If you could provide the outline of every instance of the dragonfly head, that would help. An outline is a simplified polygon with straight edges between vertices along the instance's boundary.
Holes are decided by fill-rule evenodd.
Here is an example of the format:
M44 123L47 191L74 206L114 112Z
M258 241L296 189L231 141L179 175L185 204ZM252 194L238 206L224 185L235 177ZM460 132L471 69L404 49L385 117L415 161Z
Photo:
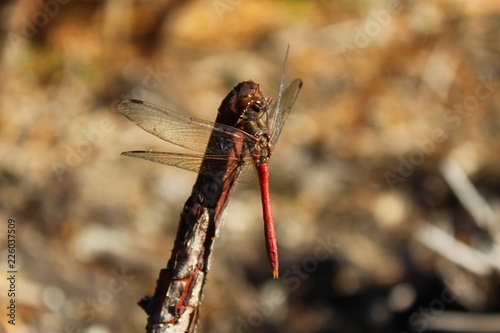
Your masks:
M252 121L260 119L267 110L268 105L268 101L264 98L260 96L250 94L241 97L238 101L237 106L237 112L239 113L239 117L244 120L248 121Z
M250 80L239 83L236 87L233 88L233 89L223 101L219 109L218 119L215 122L219 122L240 128L248 122L257 121L261 120L268 108L269 100L264 97L258 84Z

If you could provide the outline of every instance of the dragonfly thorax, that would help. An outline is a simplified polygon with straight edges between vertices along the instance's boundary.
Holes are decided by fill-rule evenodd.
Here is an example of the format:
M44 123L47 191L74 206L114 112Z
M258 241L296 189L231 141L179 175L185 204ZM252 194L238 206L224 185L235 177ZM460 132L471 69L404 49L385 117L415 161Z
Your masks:
M259 131L259 133L255 134L257 141L256 145L254 147L254 153L253 151L254 160L257 165L265 163L268 163L268 161L271 156L272 152L272 148L270 145L270 135L267 129L264 131Z

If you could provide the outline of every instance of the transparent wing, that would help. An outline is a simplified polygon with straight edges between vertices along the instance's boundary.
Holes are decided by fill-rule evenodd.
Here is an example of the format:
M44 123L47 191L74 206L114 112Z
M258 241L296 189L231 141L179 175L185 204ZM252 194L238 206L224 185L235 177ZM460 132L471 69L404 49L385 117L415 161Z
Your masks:
M167 165L176 167L195 172L199 172L201 164L203 160L203 155L199 154L182 154L162 152L152 151L129 151L121 153L122 155L151 161Z
M238 129L228 126L185 116L171 110L138 100L127 100L119 103L117 107L118 111L130 120L146 131L168 142L194 151L205 152L205 154L223 155L231 152L238 143L243 142L241 154L245 156L254 145L255 139L254 137ZM207 143L213 131L215 135L212 144L207 148Z
M187 170L203 174L214 175L214 170L220 170L220 165L227 165L226 170L233 170L238 167L241 167L240 177L238 179L239 182L249 182L254 180L256 175L253 158L249 157L242 159L233 158L226 155L213 155L205 156L201 154L184 154L163 152L151 151L130 151L126 152L123 152L122 155L151 161L158 163L176 167Z
M269 127L271 135L270 146L274 147L279 137L284 124L294 104L300 90L302 86L302 80L298 79L294 79L283 91L283 84L281 85L279 94L278 99L276 103L272 105L271 110L269 114L271 121Z

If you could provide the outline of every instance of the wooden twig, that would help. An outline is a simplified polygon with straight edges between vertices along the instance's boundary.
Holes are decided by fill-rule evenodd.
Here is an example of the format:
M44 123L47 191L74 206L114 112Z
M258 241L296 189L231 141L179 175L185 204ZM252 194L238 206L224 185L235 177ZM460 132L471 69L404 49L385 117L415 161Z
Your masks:
M449 157L442 162L440 166L440 171L442 175L464 207L474 219L479 227L493 235L492 231L495 226L495 215L493 210L489 204L480 194L469 179L461 167L456 161Z
M118 111L148 132L164 140L195 151L206 150L204 155L146 151L129 151L121 154L199 172L191 195L184 205L173 250L166 268L161 270L153 296L142 300L138 303L148 314L147 332L194 332L197 324L203 288L209 268L210 257L215 239L222 227L223 215L240 174L248 172L248 168L257 169L259 176L264 217L266 244L269 261L274 278L278 278L278 257L275 231L271 211L268 178L268 162L284 123L302 86L302 80L296 79L285 89L283 71L277 103L264 97L258 84L250 80L239 83L223 100L214 123L187 117L166 109L138 100L121 101L117 107ZM206 138L208 142L204 149Z
M197 207L190 212L182 215L178 232L171 258L168 263L167 268L161 270L154 296L150 299L146 298L139 303L149 315L147 332L193 332L196 326L202 295L201 291L207 270L208 262L205 262L205 243L209 227L210 220L207 208Z
M428 222L424 221L419 226L413 234L415 239L430 249L459 266L479 276L487 276L491 275L492 271L485 254L471 247L464 243L459 241L441 229Z
M447 332L466 332L487 333L500 332L500 316L498 313L484 314L469 313L448 311L437 314L425 314L423 317L428 325L426 329Z
M181 216L178 231L170 259L166 268L161 270L155 292L152 298L147 297L138 303L149 314L147 331L156 333L165 332L194 332L197 325L200 304L201 304L203 287L208 273L210 257L215 239L222 227L224 211L233 192L244 162L240 156L242 147L237 145L226 158L222 156L212 157L206 154L202 164L191 195L185 204ZM237 123L241 121L237 109L241 104L240 100L244 96L254 95L261 96L261 92L257 84L248 80L237 85L222 102L215 123L238 127ZM207 151L222 144L231 144L222 140L213 132L208 142ZM210 172L205 172L209 165ZM242 160L235 164L234 160Z

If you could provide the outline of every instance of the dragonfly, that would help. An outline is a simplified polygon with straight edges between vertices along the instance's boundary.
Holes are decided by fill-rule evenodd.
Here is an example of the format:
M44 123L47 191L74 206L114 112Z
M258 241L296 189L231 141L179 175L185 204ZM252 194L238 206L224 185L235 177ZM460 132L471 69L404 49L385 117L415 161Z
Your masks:
M175 153L146 150L122 152L122 155L143 159L196 172L202 175L209 175L209 178L202 178L206 182L214 181L220 183L236 180L242 182L252 181L256 172L259 180L263 213L265 240L268 260L271 267L273 278L278 278L278 251L271 205L269 182L269 161L286 120L295 102L302 85L301 79L295 79L285 88L284 81L287 55L286 55L277 99L265 98L258 84L250 80L239 83L222 102L215 122L189 117L169 109L136 99L122 101L116 106L119 112L144 130L163 140L199 153Z

